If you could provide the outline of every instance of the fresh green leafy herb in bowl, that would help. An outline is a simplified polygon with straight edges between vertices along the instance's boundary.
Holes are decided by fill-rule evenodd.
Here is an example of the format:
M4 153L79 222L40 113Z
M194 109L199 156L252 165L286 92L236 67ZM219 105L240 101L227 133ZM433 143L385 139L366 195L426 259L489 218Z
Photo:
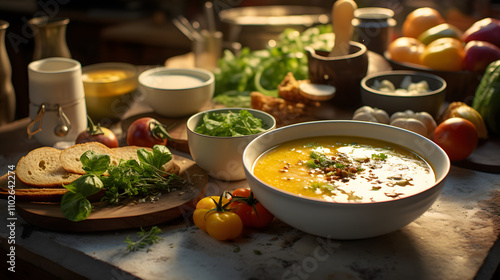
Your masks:
M226 112L208 112L203 115L201 124L195 128L195 132L206 135L227 137L231 136L244 136L263 132L267 130L262 127L263 123L262 119L255 117L247 110L239 110L239 112L230 111Z
M228 108L226 109L215 109L198 113L190 117L187 122L188 145L192 157L199 167L205 170L212 177L220 180L229 181L233 181L245 179L245 175L242 164L242 154L247 144L256 137L273 129L276 127L276 120L269 114L259 110L243 108Z

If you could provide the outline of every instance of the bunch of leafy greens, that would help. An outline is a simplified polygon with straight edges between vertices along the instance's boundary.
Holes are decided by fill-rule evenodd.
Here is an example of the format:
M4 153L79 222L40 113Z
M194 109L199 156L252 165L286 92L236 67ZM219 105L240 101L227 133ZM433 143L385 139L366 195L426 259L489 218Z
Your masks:
M230 111L226 112L209 112L203 115L202 120L199 125L195 128L195 132L206 135L224 137L232 137L256 134L264 131L262 119L254 117L251 113L244 109L237 112Z
M157 235L162 234L162 230L156 226L154 226L148 231L145 230L141 227L139 232L137 234L138 239L136 241L132 240L128 235L124 243L128 243L127 248L129 252L133 252L146 247L148 245L152 245L159 242L162 238Z
M187 182L178 175L168 173L162 170L162 166L172 159L172 154L164 145L155 145L152 152L140 148L137 152L140 163L135 160L123 160L116 166L110 164L110 156L106 154L98 154L93 151L86 151L80 158L83 168L86 173L71 183L63 186L70 191L62 196L61 205L61 209L65 217L72 221L81 221L86 219L91 213L92 207L88 197L104 189L106 190L103 200L115 204L128 197L153 195L161 191L170 191L172 186L180 187ZM108 170L108 175L103 174Z
M278 97L277 87L284 78L288 72L292 72L297 80L308 79L308 64L307 57L305 53L305 47L309 46L317 50L321 50L330 51L333 46L333 36L331 25L320 25L306 29L301 33L294 29L286 29L281 33L273 46L263 50L255 50L253 51L248 48L243 48L238 55L234 55L231 51L226 50L218 63L218 68L215 72L215 95L214 100L229 107L250 107L250 93L253 91L258 91L266 95Z

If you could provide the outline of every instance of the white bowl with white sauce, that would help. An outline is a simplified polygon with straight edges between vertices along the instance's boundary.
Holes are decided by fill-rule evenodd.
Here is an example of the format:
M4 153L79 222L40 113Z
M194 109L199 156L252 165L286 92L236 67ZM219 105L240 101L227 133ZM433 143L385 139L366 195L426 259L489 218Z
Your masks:
M181 117L190 115L198 112L212 99L214 92L214 83L215 79L212 72L202 69L195 68L183 69L162 67L158 67L142 72L137 79L144 94L144 101L157 113L166 117Z

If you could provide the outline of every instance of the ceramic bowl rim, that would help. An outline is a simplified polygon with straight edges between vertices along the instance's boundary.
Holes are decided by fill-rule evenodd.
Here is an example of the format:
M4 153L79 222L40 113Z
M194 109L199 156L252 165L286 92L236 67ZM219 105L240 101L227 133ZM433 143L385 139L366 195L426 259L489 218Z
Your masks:
M429 73L419 71L405 70L394 70L392 71L388 71L373 73L365 76L361 81L361 87L367 92L377 95L394 98L415 98L436 95L445 92L447 86L447 82L442 78L436 75ZM441 86L437 89L423 93L412 95L400 95L393 93L386 92L378 90L372 88L367 85L368 82L377 78L382 79L388 76L405 76L403 75L416 77L418 76L423 77L427 79L433 79L441 83Z
M265 132L254 139L247 145L243 153L243 166L247 174L264 186L267 189L275 193L278 193L296 201L311 204L320 204L321 206L356 207L366 207L391 203L398 203L432 191L441 185L448 175L451 167L451 163L444 150L434 143L425 137L411 131L397 127L379 123L371 123L362 121L348 120L325 120L323 121L313 121L294 124ZM442 176L436 179L436 181L429 187L417 193L393 200L369 202L361 202L357 203L347 202L330 202L318 198L299 196L293 193L273 186L264 182L253 174L253 168L256 161L251 162L251 167L247 166L245 158L249 149L258 141L262 138L273 134L277 134L284 130L307 125L313 125L319 123L355 123L367 125L381 126L390 129L392 129L401 133L411 134L416 137L427 141L443 154L447 159L445 169ZM259 155L270 149L266 144L266 150ZM280 145L288 140L280 141ZM425 157L417 153L420 156L427 160Z
M139 74L138 79L139 84L143 87L156 90L176 92L177 91L181 91L206 87L212 85L215 81L215 77L213 73L207 70L200 68L170 68L162 66L161 67L157 67L146 70ZM181 88L172 88L156 87L145 83L145 79L153 75L158 75L162 73L167 74L174 74L195 76L204 80L200 85Z
M266 112L260 110L248 108L238 107L231 108L225 108L211 109L199 112L193 115L187 120L186 125L187 130L191 133L200 137L212 139L239 139L249 137L258 136L270 131L276 128L276 119L270 114ZM267 117L271 120L272 124L270 127L266 128L266 130L255 134L238 136L215 136L207 135L195 132L194 129L189 126L193 119L198 117L206 113L221 111L230 111L232 110L237 111L246 110L251 113L253 112L257 112Z

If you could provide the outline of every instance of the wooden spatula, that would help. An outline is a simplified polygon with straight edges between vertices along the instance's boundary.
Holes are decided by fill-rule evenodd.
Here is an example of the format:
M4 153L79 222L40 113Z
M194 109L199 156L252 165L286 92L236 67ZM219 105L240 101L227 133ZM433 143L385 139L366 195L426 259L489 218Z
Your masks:
M335 34L335 41L334 46L332 50L329 54L330 57L335 56L340 56L349 54L349 43L352 37L353 31L353 27L351 22L354 16L354 12L357 8L357 4L352 0L339 0L334 3L332 10L332 18L333 30Z

